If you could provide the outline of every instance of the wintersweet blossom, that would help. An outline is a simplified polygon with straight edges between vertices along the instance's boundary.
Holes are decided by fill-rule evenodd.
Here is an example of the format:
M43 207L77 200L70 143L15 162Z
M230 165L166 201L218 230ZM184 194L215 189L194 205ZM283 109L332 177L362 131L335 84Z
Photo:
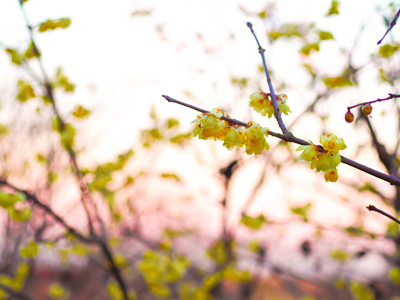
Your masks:
M223 125L221 124L220 119L222 115L222 111L215 107L211 112L205 114L201 114L196 117L198 118L191 123L195 123L195 126L192 132L192 136L197 136L201 139L205 140L210 139L218 140L221 134L223 129Z
M267 142L265 137L267 137L269 129L265 127L261 127L260 125L256 124L252 124L251 126L247 128L245 132L246 136L246 151L244 151L248 154L262 154L263 149L264 150L269 150L269 145Z
M337 167L341 161L341 157L338 152L345 149L347 147L342 139L332 134L321 136L320 141L323 146L317 146L310 142L310 144L301 146L296 149L298 151L303 151L299 158L300 160L304 160L310 164L312 169L316 169L317 172L325 172L325 180L328 182L336 182L338 178Z
M253 108L256 112L259 112L263 116L268 114L268 118L271 118L274 113L275 113L271 99L271 95L263 92L264 91L257 91L250 95L250 99L249 106ZM279 110L283 113L287 115L291 112L289 107L286 103L288 98L285 94L276 95L276 98Z
M239 148L243 147L246 141L246 137L244 129L231 127L226 127L225 130L226 134L225 134L223 146L224 146L230 151L234 149L235 147L239 149Z

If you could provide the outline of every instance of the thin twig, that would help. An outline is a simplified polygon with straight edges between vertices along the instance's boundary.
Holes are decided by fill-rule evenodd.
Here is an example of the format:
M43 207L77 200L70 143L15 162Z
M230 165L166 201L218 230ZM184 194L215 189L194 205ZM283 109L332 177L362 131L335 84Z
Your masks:
M19 291L14 290L8 286L5 285L0 283L0 289L6 291L13 299L14 297L16 298L24 300L33 300L37 298L33 298Z
M400 94L396 94L388 93L389 96L385 98L378 98L375 100L361 103L351 106L347 107L348 111L349 111L353 108L364 105L368 104L372 104L372 103L384 101L389 100L395 98L399 98L400 96Z
M373 205L370 205L366 207L369 211L374 211L379 213L389 218L395 222L399 224L400 224L400 220L385 212L377 208Z
M60 126L61 131L64 131L66 124L61 117L57 107L53 92L53 87L49 79L46 71L43 64L40 53L37 47L34 37L33 28L30 23L24 9L22 1L19 0L20 8L28 29L30 37L33 50L36 54L43 77L43 81L38 80L45 88L47 97L49 98L52 104L53 111L57 118ZM98 214L93 201L86 182L78 166L75 152L71 146L67 145L66 149L70 157L71 164L76 174L81 191L83 196L81 201L87 201L92 205L96 219L102 231L102 234L105 235L105 228L103 223ZM87 209L86 205L84 205L88 218L89 225L91 234L94 235L95 233L93 228L92 219L91 215Z
M390 31L396 24L398 19L400 15L400 8L399 10L391 22L389 27L384 35L377 43L379 45Z
M110 263L111 267L111 272L115 275L116 279L119 284L124 295L124 299L128 300L128 295L126 286L123 279L120 271L116 265L111 251L108 245L106 240L101 237L95 236L86 237L79 233L78 231L66 224L64 220L59 216L48 206L39 201L36 195L29 192L25 190L20 189L9 183L4 179L0 178L0 186L4 185L20 193L24 194L26 198L33 202L36 205L40 207L48 213L70 233L78 238L82 242L88 244L94 244L98 245L101 249L104 255Z
M392 175L388 175L366 166L356 162L341 155L341 162L348 165L360 170L373 176L381 179L388 182L392 185L400 186L400 179ZM268 134L278 138L287 142L295 143L301 145L309 145L310 143L304 140L295 137L292 133L288 132L283 135L269 130ZM183 102L174 99L166 95L162 95L167 101L179 104L185 106L203 113L209 113L209 111L205 110ZM227 121L230 123L235 124L246 127L250 126L249 124L238 120L223 116L220 118Z
M289 133L282 119L280 111L277 102L276 95L273 88L272 83L269 72L267 66L264 53L265 49L262 48L254 31L253 30L253 25L249 22L247 22L247 25L251 31L257 43L259 52L262 58L263 65L269 88L272 99L272 103L274 108L275 116L278 122L280 129L281 129L283 134Z

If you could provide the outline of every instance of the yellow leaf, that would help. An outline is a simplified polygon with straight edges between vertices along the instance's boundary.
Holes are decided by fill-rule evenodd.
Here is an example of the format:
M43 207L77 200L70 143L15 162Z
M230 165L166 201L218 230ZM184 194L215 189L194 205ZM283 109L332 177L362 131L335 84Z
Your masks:
M54 30L58 28L62 28L64 29L70 26L71 22L71 20L67 18L62 18L57 21L52 20L48 20L44 22L41 23L38 30L40 32L44 32L50 30Z
M327 15L339 14L338 5L339 7L339 1L335 0L332 0L331 4L331 8L329 10Z
M166 178L170 178L174 179L178 182L180 182L180 178L175 174L169 173L163 173L162 172L161 177Z
M261 214L256 218L255 218L245 215L243 215L240 221L242 224L252 229L257 230L261 228L266 221L266 217L265 219L264 215Z
M53 298L61 298L65 295L65 291L63 287L58 283L54 283L50 285L48 291L49 296Z
M5 51L11 56L11 60L14 64L18 65L21 65L22 63L22 56L15 50L8 48L5 49Z
M77 109L72 113L76 118L83 118L87 117L90 113L91 112L83 107L84 106L79 105Z

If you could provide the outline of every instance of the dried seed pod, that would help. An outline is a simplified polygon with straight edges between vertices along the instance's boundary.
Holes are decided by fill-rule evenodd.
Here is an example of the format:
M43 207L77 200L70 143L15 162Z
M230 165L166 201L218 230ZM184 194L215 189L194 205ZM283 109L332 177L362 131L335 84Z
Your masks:
M351 123L353 122L354 118L354 114L349 110L348 110L345 115L345 118L346 122Z
M371 114L372 110L372 108L371 104L368 103L368 104L362 106L362 110L365 115L367 115Z

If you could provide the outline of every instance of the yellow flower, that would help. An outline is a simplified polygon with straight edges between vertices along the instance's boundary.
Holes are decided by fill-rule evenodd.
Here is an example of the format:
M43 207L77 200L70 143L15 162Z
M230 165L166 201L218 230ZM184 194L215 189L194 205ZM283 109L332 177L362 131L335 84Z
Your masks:
M267 115L268 113L268 118L271 118L274 113L275 113L274 110L270 94L265 93L261 91L258 91L252 94L251 93L250 99L249 106L254 108L253 109L257 112L258 112L263 116ZM290 111L291 113L290 109L286 103L286 101L288 97L284 94L279 94L281 95L276 95L276 99L280 112L286 114L287 116Z
M248 128L247 128L245 132L246 136L246 151L244 151L248 154L262 154L263 149L264 150L269 150L269 145L264 137L268 136L268 128L262 127L259 125L255 124Z
M208 139L212 139L217 140L220 136L223 130L223 126L220 121L221 115L222 117L222 112L218 108L214 108L211 112L204 114L198 115L196 120L191 123L195 123L195 126L192 132L192 136L197 136L201 139L207 140Z
M242 129L231 127L225 127L225 133L223 146L225 146L229 151L234 149L235 147L239 149L240 148L245 145L246 139L246 138L244 130Z
M321 136L320 141L320 142L325 150L332 154L337 154L339 150L343 150L347 148L342 138L338 138L338 137L332 134L328 134L328 135Z
M318 147L316 146L310 141L310 145L304 145L300 146L295 150L298 151L303 151L303 153L299 156L299 160L303 160L311 164L311 169L313 169L316 167L319 153Z
M325 181L328 182L336 182L338 179L338 174L336 169L333 169L335 170L326 171L324 175Z
M341 159L339 154L333 155L329 153L318 154L318 161L316 166L317 170L317 172L323 171L324 172L336 169L336 168L339 164L341 161Z

